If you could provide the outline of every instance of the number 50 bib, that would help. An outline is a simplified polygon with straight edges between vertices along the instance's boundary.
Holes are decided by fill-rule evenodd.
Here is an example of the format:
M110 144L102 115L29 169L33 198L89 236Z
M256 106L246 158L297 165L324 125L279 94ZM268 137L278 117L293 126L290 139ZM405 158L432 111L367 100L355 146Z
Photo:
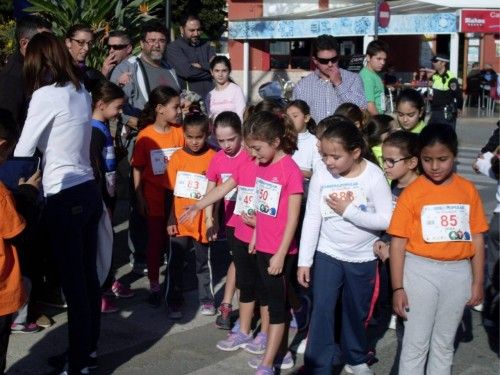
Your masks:
M447 205L427 205L422 208L421 216L422 232L424 241L429 242L470 241L471 241L470 220L469 222L470 206L465 204L449 204Z
M271 216L276 217L278 210L279 201L282 187L280 184L270 182L260 178L256 178L256 183L255 189L256 195L256 209L263 214Z

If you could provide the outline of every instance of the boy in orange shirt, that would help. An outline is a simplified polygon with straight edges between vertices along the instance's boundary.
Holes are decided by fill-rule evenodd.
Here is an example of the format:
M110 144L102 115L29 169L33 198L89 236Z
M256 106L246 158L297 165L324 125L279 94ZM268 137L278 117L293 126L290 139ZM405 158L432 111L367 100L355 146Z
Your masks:
M202 315L215 315L210 258L210 249L208 245L207 228L213 227L213 217L205 217L204 212L200 212L190 223L177 224L177 220L184 212L187 206L192 205L206 194L208 183L206 175L210 162L217 152L210 149L206 141L209 133L209 125L207 117L198 113L187 114L183 127L186 146L173 154L167 168L170 187L173 191L174 197L168 228L168 233L171 237L171 251L168 263L168 280L167 301L169 308L169 318L178 319L182 317L181 306L183 301L182 292L183 266L185 254L191 248L189 244L192 240L195 251L199 298Z
M0 181L0 299L0 374L4 374L6 366L6 356L13 315L24 303L26 298L23 288L22 280L17 251L12 242L12 240L24 230L25 226L24 219L17 213L12 195L5 185ZM0 164L4 163L13 150L17 137L17 129L14 122L9 120L11 117L9 112L0 110Z

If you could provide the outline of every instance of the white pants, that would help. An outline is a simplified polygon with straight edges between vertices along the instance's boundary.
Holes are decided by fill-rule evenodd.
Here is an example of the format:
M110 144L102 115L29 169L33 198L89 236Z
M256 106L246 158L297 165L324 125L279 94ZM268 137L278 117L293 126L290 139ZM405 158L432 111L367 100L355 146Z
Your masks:
M462 318L464 308L471 294L471 266L469 260L453 261L436 261L428 258L417 256L407 252L405 259L403 284L408 297L409 309L405 326L399 369L399 374L404 375L450 375L454 350L453 344L457 328ZM427 371L425 372L426 359L427 361Z

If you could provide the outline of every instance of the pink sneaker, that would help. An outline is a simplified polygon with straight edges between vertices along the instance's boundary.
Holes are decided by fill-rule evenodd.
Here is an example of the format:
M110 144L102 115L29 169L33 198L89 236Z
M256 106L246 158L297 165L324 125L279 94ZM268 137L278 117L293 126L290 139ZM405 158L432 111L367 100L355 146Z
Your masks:
M114 313L118 311L119 310L117 306L115 304L109 297L103 296L101 299L101 313L107 314L110 313Z
M111 290L116 297L123 298L130 298L134 296L134 292L128 287L122 284L118 281L115 281L112 286Z

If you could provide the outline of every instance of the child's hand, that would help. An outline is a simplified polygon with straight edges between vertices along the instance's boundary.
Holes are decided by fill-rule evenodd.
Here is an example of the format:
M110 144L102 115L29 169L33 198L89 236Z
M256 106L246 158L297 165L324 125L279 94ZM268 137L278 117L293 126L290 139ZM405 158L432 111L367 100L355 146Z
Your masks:
M132 74L132 72L125 72L120 75L117 81L117 84L121 87L122 87L130 83Z
M216 226L214 219L212 218L206 218L206 235L209 241L216 241L217 239L218 231L219 229L217 224Z
M22 177L19 179L18 185L20 185L27 184L32 186L39 190L41 182L41 170L37 170L33 175L28 178L28 180L24 180L26 179Z
M471 296L467 303L468 306L476 306L480 304L483 300L484 296L484 292L483 285L481 284L476 285L476 283L472 284Z
M169 236L177 236L175 235L179 234L178 228L176 224L172 224L167 226L167 232Z
M300 285L306 288L310 287L309 286L310 280L310 267L298 267L297 274L298 281Z
M252 226L250 227L255 227L256 223L256 216L254 215L249 215L243 212L241 214L242 221L247 225Z
M270 258L269 262L269 266L267 270L270 275L277 275L281 274L283 269L284 261L285 256L281 255L280 253L276 253Z
M389 245L380 240L378 240L374 243L373 248L374 254L381 260L384 262L389 258Z
M331 209L336 213L341 216L342 216L346 209L351 203L351 201L349 200L344 200L334 196L335 195L331 194L326 198L326 202Z
M404 319L408 318L406 314L409 310L409 306L407 297L406 293L404 289L399 289L393 292L393 309L395 313Z
M194 218L200 210L195 206L197 205L190 205L186 207L184 212L183 212L179 218L178 223L181 224L188 222L192 222Z
M251 254L255 254L256 251L255 246L255 240L251 240L248 246L248 253Z

